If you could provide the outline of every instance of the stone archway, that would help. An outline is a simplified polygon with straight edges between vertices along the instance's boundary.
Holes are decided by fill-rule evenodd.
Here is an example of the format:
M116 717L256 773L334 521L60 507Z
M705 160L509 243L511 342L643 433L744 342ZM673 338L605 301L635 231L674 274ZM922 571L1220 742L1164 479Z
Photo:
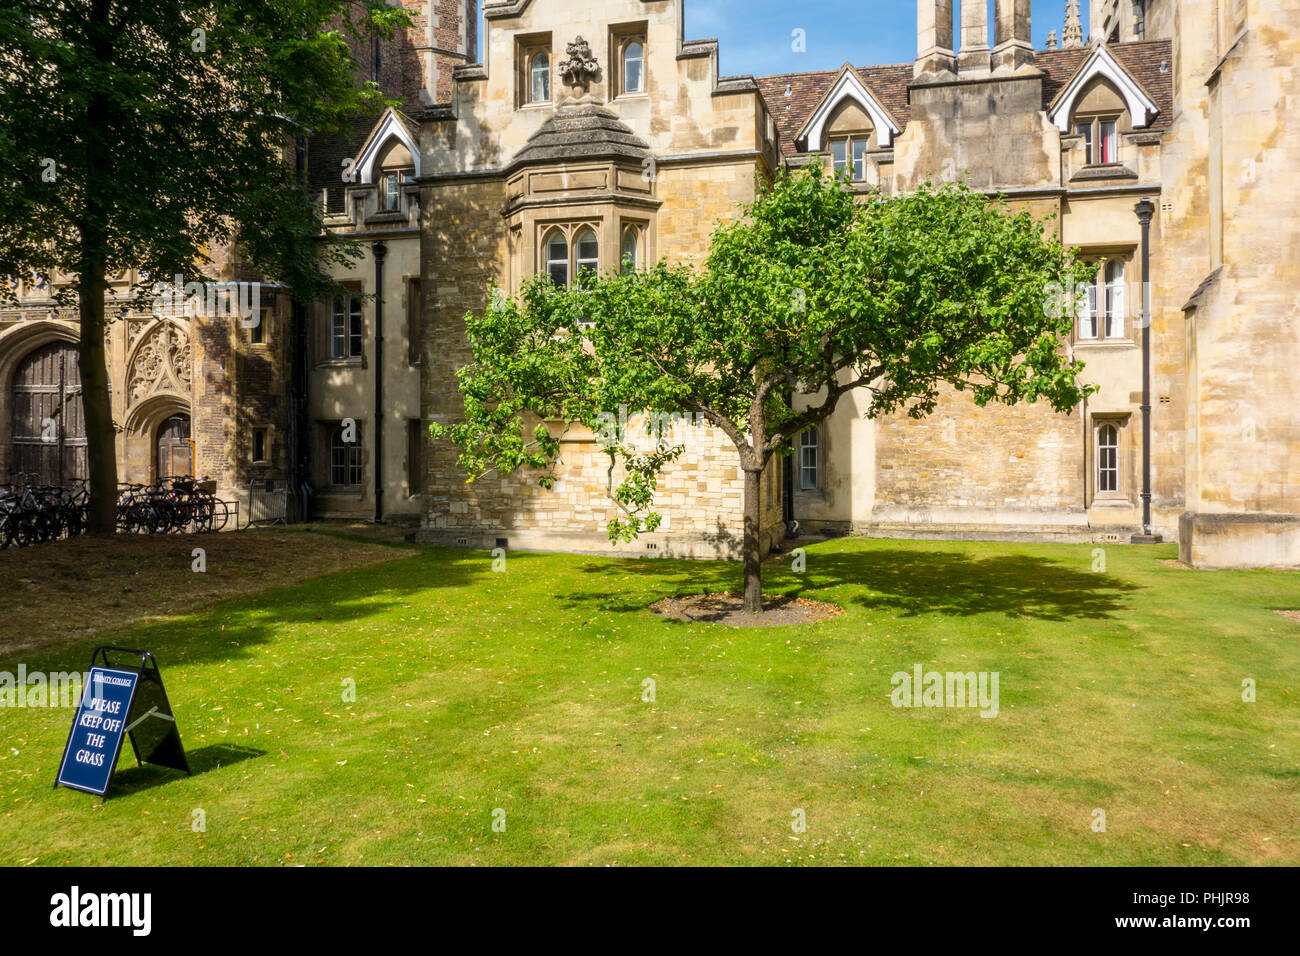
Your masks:
M24 363L41 349L54 344L73 350L75 374L75 351L78 341L77 328L70 324L45 320L24 323L0 335L0 480L9 480L14 470L24 470L15 466L15 379L22 371L25 376L30 370L23 370ZM80 402L76 401L75 411L69 413L69 421L75 417L83 424L77 427L79 439L84 437L84 418L80 413ZM30 438L49 432L49 428L42 428L23 438ZM57 420L54 433L56 440L65 423ZM64 371L64 383L66 388L68 375ZM75 385L79 390L79 375ZM34 393L27 391L28 397Z
M191 406L187 397L173 392L154 393L133 406L126 416L123 440L124 453L120 468L124 482L146 484L178 473L171 470L160 470L158 440L168 421L179 418L188 424L191 420ZM168 462L177 461L180 448L169 450ZM171 444L180 444L176 436L172 433ZM185 441L189 441L187 427Z

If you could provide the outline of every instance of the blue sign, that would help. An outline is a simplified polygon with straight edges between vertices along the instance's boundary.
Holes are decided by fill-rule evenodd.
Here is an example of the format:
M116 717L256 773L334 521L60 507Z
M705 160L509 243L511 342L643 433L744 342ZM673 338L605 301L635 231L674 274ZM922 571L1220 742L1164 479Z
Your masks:
M102 796L106 793L118 759L141 672L92 666L65 749L57 783L75 789Z

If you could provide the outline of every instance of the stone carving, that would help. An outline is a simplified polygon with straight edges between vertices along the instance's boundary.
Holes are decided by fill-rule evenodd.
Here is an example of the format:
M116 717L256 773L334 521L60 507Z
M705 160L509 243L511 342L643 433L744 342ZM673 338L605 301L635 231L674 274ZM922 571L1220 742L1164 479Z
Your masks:
M599 74L599 64L593 55L589 44L579 35L565 47L568 58L559 63L559 72L569 86L586 88Z
M1083 44L1083 34L1078 0L1068 0L1066 11L1066 20L1063 37L1063 49L1069 49L1081 48Z
M162 322L154 327L136 351L129 368L127 379L128 400L132 405L160 390L188 394L191 382L191 349L188 331L173 322Z

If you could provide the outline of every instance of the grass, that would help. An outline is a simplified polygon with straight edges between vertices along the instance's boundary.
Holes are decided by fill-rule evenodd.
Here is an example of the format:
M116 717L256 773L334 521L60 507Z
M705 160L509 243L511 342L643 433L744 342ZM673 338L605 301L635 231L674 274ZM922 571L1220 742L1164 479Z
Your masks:
M0 862L10 864L938 864L1298 864L1300 624L1273 611L1300 608L1300 575L1286 572L1198 572L1171 566L1172 546L1107 548L1107 572L1094 572L1092 546L843 540L810 546L804 574L773 564L764 571L768 589L837 603L846 614L814 626L740 629L660 619L645 609L658 597L733 588L736 565L511 552L501 574L485 552L393 551L394 559L83 641L23 653L28 670L83 669L96 643L147 647L159 658L194 776L122 762L109 801L51 786L72 712L53 708L0 710ZM1000 716L983 720L976 710L893 708L890 675L919 663L927 670L1000 672ZM1257 702L1242 702L1244 678L1256 681ZM1106 811L1106 832L1093 832L1094 809ZM356 703L343 701L344 680L355 680ZM0 653L0 670L16 670L19 659ZM806 815L806 833L791 828L796 809ZM495 809L505 811L505 832L493 831ZM654 702L643 700L645 679L654 680ZM207 831L191 829L200 808Z

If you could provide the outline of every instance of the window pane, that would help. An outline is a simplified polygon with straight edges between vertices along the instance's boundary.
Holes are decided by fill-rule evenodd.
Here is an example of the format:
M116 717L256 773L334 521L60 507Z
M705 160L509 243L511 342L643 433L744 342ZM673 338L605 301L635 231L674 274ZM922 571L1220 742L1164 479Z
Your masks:
M1104 120L1099 123L1099 134L1101 153L1100 163L1107 164L1118 162L1117 122L1113 120Z
M800 487L804 490L816 489L818 485L818 459L817 432L812 428L801 433L799 441L800 481Z
M1094 163L1092 144L1093 125L1091 122L1081 123L1076 125L1076 132L1084 137L1084 151L1085 163L1090 164Z
M1099 492L1114 492L1118 490L1118 433L1115 426L1107 424L1098 429L1098 465L1097 486Z
M1113 259L1106 267L1107 287L1106 335L1110 338L1119 338L1124 336L1126 311L1124 272L1123 263Z
M332 304L330 357L336 359L345 357L345 317L343 298L335 298Z
M550 83L549 56L545 53L539 53L533 59L531 65L531 102L545 102L550 100Z
M624 232L621 250L621 261L624 271L633 271L638 267L637 232L635 228L627 228Z
M391 211L398 209L398 194L399 176L395 173L389 173L384 176L385 183L384 210Z
M578 237L576 249L576 264L578 269L596 269L598 265L598 244L595 234L589 229L585 229Z
M566 240L562 234L555 231L547 241L545 258L546 268L553 282L559 286L568 286L568 248Z
M831 146L833 170L837 174L847 167L847 153L848 141L842 140L832 140Z
M1087 300L1084 313L1080 321L1079 337L1086 339L1096 338L1098 334L1098 296L1096 279L1087 288Z
M362 355L362 311L360 298L350 298L349 333L349 356L355 357Z
M852 139L852 156L855 180L862 181L866 179L866 168L867 158L866 153L868 144L866 137Z
M624 79L623 92L637 93L642 91L643 68L643 48L639 42L631 42L626 48L624 58Z

